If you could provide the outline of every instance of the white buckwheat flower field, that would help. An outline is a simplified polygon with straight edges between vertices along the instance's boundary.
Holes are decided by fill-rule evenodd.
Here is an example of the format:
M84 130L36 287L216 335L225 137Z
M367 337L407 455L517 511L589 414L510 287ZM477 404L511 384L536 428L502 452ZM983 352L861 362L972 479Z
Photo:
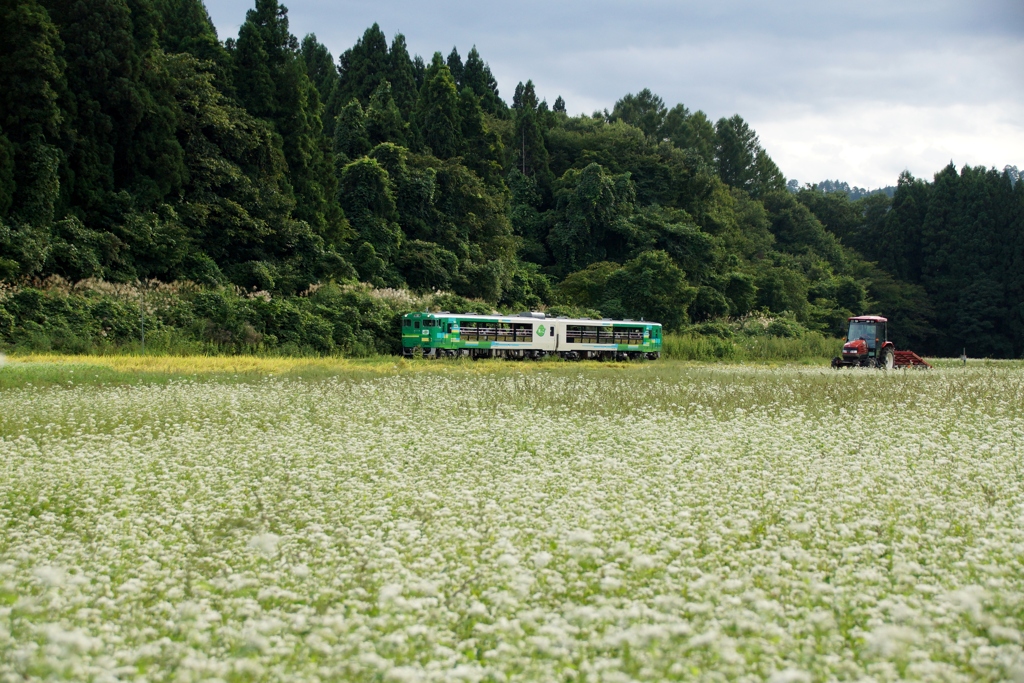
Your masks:
M793 367L686 367L654 362L636 370L557 365L547 369L215 381L183 380L138 385L15 387L0 390L0 680L185 681L995 681L1024 679L1024 370L1017 366L947 368L924 372L842 371Z

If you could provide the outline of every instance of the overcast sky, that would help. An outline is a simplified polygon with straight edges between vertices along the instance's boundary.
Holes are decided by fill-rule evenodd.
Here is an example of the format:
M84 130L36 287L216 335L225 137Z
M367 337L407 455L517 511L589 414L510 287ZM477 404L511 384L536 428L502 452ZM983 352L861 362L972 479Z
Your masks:
M902 169L928 179L947 163L1024 168L1024 0L897 0L756 2L736 0L521 0L498 3L476 1L286 0L292 32L300 37L312 31L336 58L376 21L389 38L401 31L413 52L428 60L435 50L447 55L455 45L463 58L475 44L497 79L502 97L509 102L517 82L533 78L538 94L550 103L561 94L571 114L612 107L620 96L649 87L670 106L680 102L715 119L738 113L758 132L762 143L787 177L804 183L836 178L866 188L893 184ZM206 0L221 39L234 36L254 0Z

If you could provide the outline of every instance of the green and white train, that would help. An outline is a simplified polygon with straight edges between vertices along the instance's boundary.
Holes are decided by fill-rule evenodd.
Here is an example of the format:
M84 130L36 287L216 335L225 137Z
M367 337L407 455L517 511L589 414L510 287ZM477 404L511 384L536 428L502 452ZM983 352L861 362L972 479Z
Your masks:
M553 317L537 312L527 312L512 316L418 312L404 315L402 321L402 339L403 355L412 356L418 353L428 357L452 357L533 359L556 355L568 360L599 359L609 360L656 359L660 357L662 341L662 326L658 323L644 321Z

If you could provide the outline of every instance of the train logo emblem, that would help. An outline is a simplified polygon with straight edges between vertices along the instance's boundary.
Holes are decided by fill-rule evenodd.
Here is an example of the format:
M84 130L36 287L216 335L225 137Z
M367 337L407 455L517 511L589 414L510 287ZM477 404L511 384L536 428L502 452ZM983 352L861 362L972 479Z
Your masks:
M542 324L536 328L536 331L538 336L543 337L545 333L545 326Z

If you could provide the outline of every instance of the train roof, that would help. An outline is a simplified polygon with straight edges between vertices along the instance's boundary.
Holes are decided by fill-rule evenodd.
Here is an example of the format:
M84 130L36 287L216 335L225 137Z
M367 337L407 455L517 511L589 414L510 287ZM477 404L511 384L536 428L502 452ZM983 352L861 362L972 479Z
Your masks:
M848 318L848 321L867 322L882 323L887 322L887 318L881 316L871 315L865 315L861 316L855 316Z
M572 318L560 316L548 316L541 312L525 312L512 315L490 314L492 315L454 313L446 311L434 312L422 311L404 315L422 315L438 317L457 317L461 319L478 320L497 320L501 322L554 321L568 324L589 325L630 324L653 325L661 326L660 322L628 319L590 318Z

